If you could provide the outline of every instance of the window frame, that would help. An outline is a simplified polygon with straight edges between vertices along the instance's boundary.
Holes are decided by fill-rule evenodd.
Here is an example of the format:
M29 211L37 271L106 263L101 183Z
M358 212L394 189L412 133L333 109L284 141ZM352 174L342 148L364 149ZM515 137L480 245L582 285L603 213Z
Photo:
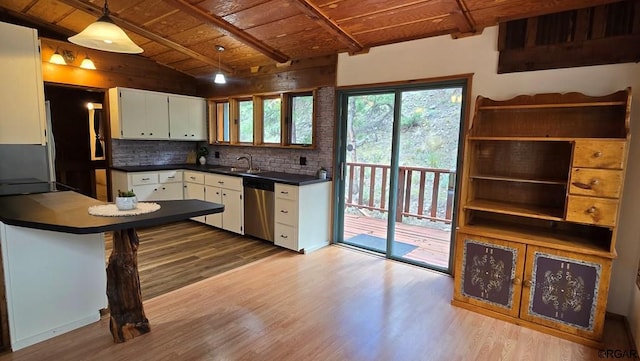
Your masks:
M273 92L250 95L242 95L209 99L209 144L216 145L243 146L283 148L316 149L317 107L317 88L312 89L304 89L288 92ZM299 144L293 143L291 138L292 120L292 110L293 98L300 96L308 96L312 95L312 127L311 132L312 140L311 144ZM280 123L280 143L264 143L264 100L277 98L281 98ZM239 142L240 130L239 110L240 102L253 100L253 142ZM219 128L217 121L217 104L229 102L229 132L230 138L229 142L217 140Z

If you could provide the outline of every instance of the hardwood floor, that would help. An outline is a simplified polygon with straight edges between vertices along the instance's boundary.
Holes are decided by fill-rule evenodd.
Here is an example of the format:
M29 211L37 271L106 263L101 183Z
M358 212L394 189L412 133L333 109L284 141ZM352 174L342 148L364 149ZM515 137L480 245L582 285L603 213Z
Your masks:
M191 221L184 221L167 225L137 230L140 241L138 252L138 266L143 300L147 300L157 296L193 283L250 263L263 258L285 251L269 242L243 236ZM111 232L105 236L106 254L107 261L112 248Z
M151 324L151 332L121 344L114 344L109 333L107 319L13 353L0 356L0 361L11 360L248 360L537 360L599 360L598 350L468 311L451 305L453 282L452 277L338 246L330 246L306 255L286 251L195 283L145 301L145 310ZM606 322L607 348L629 350L625 334L618 323Z

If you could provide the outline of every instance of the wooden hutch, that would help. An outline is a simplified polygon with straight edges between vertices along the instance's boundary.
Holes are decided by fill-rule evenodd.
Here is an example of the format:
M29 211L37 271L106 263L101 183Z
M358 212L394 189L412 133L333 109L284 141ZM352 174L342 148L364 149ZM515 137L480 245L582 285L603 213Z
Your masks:
M456 241L454 305L596 347L601 346L612 262L616 255L615 249L619 208L623 187L629 137L630 88L606 96L594 97L578 93L525 95L501 102L478 96L473 122L465 141L465 163L462 175L462 190Z

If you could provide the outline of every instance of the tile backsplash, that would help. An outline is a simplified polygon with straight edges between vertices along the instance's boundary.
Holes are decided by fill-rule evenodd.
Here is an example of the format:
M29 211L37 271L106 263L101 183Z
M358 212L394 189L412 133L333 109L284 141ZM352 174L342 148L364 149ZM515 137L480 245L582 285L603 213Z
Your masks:
M328 170L328 175L332 177L335 110L335 87L326 87L318 89L317 100L318 105L315 131L316 143L316 149L295 149L208 145L210 153L207 157L207 164L246 167L248 162L236 159L245 154L251 154L253 159L253 167L268 171L276 171L299 174L316 175L317 171L322 167ZM161 141L153 141L147 140L141 141L112 139L112 166L132 166L178 164L185 163L190 151L195 151L199 145L207 145L203 142ZM300 157L306 157L306 165L300 165ZM215 152L219 153L220 158L215 158Z

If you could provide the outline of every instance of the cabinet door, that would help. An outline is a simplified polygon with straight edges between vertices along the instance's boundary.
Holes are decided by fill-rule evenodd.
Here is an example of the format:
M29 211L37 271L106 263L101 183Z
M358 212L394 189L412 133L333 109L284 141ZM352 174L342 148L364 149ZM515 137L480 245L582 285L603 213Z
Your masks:
M120 111L121 130L123 138L145 138L148 134L146 127L146 102L144 92L126 89L120 89L118 93L119 97Z
M169 139L169 130L168 95L160 93L147 92L145 97L146 101L146 118L147 138L154 139Z
M156 200L156 195L158 184L145 184L143 185L134 185L132 188L137 197L138 201L151 201Z
M0 22L0 50L0 78L2 82L0 89L0 108L2 112L0 119L0 144L45 144L44 130L45 126L44 89L41 66L42 62L36 30L20 26Z
M189 139L190 127L188 115L190 102L189 104L188 98L175 96L169 96L169 114L170 136L171 139L176 139L185 140Z
M225 210L222 214L222 228L239 234L244 234L243 228L244 220L244 207L242 193L241 191L226 189L221 189L222 193L222 202L225 206Z
M580 336L596 340L601 339L603 329L608 287L611 268L611 260L599 257L533 246L528 246L527 253L525 277L520 318Z
M456 259L463 260L457 263L455 284L454 289L456 299L494 311L516 317L518 316L521 293L521 283L524 267L524 258L526 246L522 244L460 233L457 236L457 249Z
M184 184L184 199L192 199L205 200L205 188L203 184L199 184L186 182ZM205 216L199 216L190 219L200 222L205 223Z
M200 98L177 96L169 96L169 113L170 135L170 139L191 140L197 141L206 140L206 103L204 99Z
M206 201L216 203L223 204L222 195L222 191L219 187L207 186L206 185L205 198ZM224 212L206 215L206 223L214 227L223 228L223 213L229 212L226 206Z
M167 200L179 200L183 199L183 187L181 183L165 183L157 185L154 197L154 200L160 201Z

